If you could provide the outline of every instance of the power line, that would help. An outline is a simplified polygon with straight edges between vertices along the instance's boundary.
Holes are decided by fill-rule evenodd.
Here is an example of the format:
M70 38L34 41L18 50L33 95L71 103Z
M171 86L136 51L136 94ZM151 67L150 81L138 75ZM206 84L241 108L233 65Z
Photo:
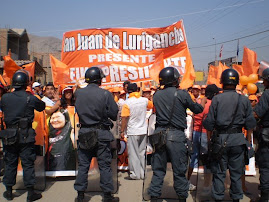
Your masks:
M222 44L228 43L234 41L241 39L246 38L257 35L263 33L268 32L269 30L266 30L252 34L237 38L230 40L225 41L212 44L203 46L192 47L188 48L191 49L204 48L217 45Z
M145 20L141 20L128 22L115 24L110 24L98 26L98 27L102 28L109 26L109 27L114 26L118 26L122 25L131 24L147 22L155 21L160 20L166 19L179 17L184 16L194 15L197 14L204 13L208 12L221 10L229 8L239 7L246 4L247 3L242 3L240 4L233 5L217 8L213 9L209 9L198 11L182 14L178 15L168 16L156 18ZM66 31L66 29L64 30L55 30L49 31L47 30L35 32L30 32L32 33L36 33L53 32L61 32ZM255 1L250 2L247 4L252 4L259 3L264 1L266 0L257 0ZM79 28L82 29L86 29L84 28Z
M217 13L215 16L211 17L210 18L210 19L203 23L201 23L197 26L193 28L193 31L201 30L200 29L205 27L211 24L220 18L224 17L226 15L231 12L233 12L236 8L231 10L230 12L226 13L224 12L230 8L226 8L228 9L223 9L225 10L220 13ZM237 7L241 8L240 7L246 4L244 3L243 5L242 3L238 4L241 0L236 1L233 5L232 3L232 6L236 5L240 5Z
M201 24L197 22L202 21L201 19L206 16L206 15L212 13L210 12L215 10L213 9L215 9L225 2L226 1L221 0L221 2L216 6L206 13L202 13L204 14L202 16L198 16L194 21L193 23L188 25L189 28L190 26L190 29L194 27L195 27L196 24Z

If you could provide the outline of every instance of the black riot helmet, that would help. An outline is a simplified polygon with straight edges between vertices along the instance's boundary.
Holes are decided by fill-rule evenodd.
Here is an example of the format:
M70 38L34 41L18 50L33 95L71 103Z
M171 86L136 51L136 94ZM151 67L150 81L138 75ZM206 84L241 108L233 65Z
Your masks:
M262 75L262 79L269 81L269 68L267 68L263 70Z
M105 76L102 70L103 69L101 69L98 67L94 67L96 66L92 67L88 69L87 70L85 74L85 82L90 83L94 83L101 84L101 81L104 77L105 79Z
M237 71L233 69L227 69L223 71L221 75L221 83L224 85L235 85L235 86L239 84L239 75Z
M28 86L29 82L29 75L26 73L22 71L18 71L14 73L12 80L12 85L15 89L18 88L26 88Z
M163 69L162 69L159 74L159 79L160 85L169 86L174 86L178 87L179 83L180 74L176 68L172 67L167 67Z

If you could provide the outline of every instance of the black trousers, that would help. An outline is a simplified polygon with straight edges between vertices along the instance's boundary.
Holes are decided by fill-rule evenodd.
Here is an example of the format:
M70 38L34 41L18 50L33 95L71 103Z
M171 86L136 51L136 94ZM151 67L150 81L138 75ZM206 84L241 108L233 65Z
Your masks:
M212 195L216 200L223 200L224 196L225 188L224 184L226 176L226 170L229 169L230 173L231 184L230 189L230 196L233 200L242 199L243 197L242 185L241 181L241 177L244 173L244 166L245 168L244 159L244 153L245 145L240 145L236 146L226 147L223 155L222 156L221 160L223 164L224 170L221 170L219 163L215 162L213 162L211 166L211 170L213 174Z
M173 172L174 188L179 198L184 199L188 197L188 186L189 188L188 181L186 175L188 160L186 144L186 139L185 135L182 131L176 130L170 130L167 136L167 141L165 146L161 149L155 151L152 156L152 160L151 164L152 166L153 174L150 186L147 193L151 196L155 196L157 197L161 196L161 192L164 179L166 172L168 157L170 158L172 166Z
M100 173L100 186L104 193L105 192L111 192L114 190L112 177L112 173L111 164L112 158L110 146L110 142L108 141L98 141L98 146L96 150L95 151L87 150L82 149L78 148L78 172L74 186L75 190L80 191L84 191L87 189L88 185L88 173L92 157L97 156L98 165Z
M258 150L256 154L256 160L258 164L259 168L260 178L260 184L259 189L263 192L269 192L269 146L261 145L260 145Z
M17 143L19 144L11 145L13 146L4 145L4 159L6 167L5 166L5 171L3 179L3 182L5 186L14 186L16 183L16 179L18 162L18 158L20 157L23 170L23 178L24 184L26 188L35 186L35 175L34 164L36 157L35 147L34 143L29 143L23 144Z

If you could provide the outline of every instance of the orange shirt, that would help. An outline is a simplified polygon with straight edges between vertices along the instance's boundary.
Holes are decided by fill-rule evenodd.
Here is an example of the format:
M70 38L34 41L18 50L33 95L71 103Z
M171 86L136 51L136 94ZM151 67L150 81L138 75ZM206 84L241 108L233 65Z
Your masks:
M206 129L202 126L202 122L206 117L209 111L209 108L211 104L211 100L208 99L206 104L205 105L203 112L199 114L194 115L194 130L197 131L204 133L206 133ZM200 105L201 101L200 99L199 99L197 101Z

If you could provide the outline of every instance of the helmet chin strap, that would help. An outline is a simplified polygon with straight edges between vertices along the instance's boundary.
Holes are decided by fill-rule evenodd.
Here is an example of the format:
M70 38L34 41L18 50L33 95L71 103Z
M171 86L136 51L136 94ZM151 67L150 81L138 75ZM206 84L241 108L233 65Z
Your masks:
M226 90L235 90L236 89L236 85L227 84L223 84L223 89Z

